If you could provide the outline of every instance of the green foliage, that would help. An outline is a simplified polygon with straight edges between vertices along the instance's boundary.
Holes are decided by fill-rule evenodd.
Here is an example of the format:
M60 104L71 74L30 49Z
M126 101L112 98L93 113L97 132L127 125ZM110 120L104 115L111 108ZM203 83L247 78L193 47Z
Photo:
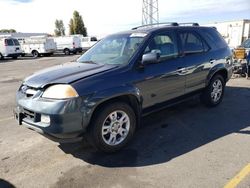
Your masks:
M56 36L64 36L65 34L65 29L64 24L62 20L57 20L56 18L55 25L55 30L54 31Z
M79 13L78 11L74 11L73 13L73 17L74 18L70 19L69 28L70 35L77 34L82 34L83 36L87 36L87 29L84 24L82 17Z
M16 33L16 30L14 29L2 29L1 28L0 33Z

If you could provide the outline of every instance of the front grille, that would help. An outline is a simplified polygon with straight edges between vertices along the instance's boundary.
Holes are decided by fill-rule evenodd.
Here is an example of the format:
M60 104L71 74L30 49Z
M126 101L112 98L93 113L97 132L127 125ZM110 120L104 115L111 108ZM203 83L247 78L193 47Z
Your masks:
M40 120L40 116L41 118L40 114L39 114L27 109L23 109L23 114L25 119L26 118L33 121L34 122L39 122Z
M35 113L29 110L25 109L24 110L24 115L28 118L34 120L35 116Z

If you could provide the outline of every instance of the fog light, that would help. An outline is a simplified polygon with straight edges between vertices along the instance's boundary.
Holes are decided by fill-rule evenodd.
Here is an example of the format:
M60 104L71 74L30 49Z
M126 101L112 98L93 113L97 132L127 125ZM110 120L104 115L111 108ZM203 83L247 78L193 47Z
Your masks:
M50 116L46 115L41 115L41 123L50 124Z

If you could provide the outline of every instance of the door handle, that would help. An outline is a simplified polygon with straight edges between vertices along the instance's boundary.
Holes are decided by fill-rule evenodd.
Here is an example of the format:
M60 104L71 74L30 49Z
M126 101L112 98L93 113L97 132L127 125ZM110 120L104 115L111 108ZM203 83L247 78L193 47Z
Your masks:
M180 67L176 70L180 73L186 73L187 71L187 69L185 68Z
M211 59L208 61L212 64L215 63L216 60L215 59Z

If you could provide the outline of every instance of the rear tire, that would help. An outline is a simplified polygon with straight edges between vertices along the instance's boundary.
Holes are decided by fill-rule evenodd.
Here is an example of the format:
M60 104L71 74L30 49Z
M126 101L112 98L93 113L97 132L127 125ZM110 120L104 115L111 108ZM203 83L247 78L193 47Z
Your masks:
M116 102L114 103L110 103L104 106L97 110L94 115L91 122L90 127L89 135L88 136L91 143L99 150L104 152L109 153L115 152L121 149L130 141L134 134L136 126L136 119L135 114L131 107L127 104L122 102Z
M225 81L223 77L221 75L217 74L211 80L209 84L205 89L201 96L201 100L206 106L210 107L214 107L220 104L223 98L224 94L225 85Z
M34 50L33 52L32 50L32 54L33 58L35 58L39 57L39 55L38 51Z
M68 49L64 49L64 54L66 55L70 55L70 50Z

